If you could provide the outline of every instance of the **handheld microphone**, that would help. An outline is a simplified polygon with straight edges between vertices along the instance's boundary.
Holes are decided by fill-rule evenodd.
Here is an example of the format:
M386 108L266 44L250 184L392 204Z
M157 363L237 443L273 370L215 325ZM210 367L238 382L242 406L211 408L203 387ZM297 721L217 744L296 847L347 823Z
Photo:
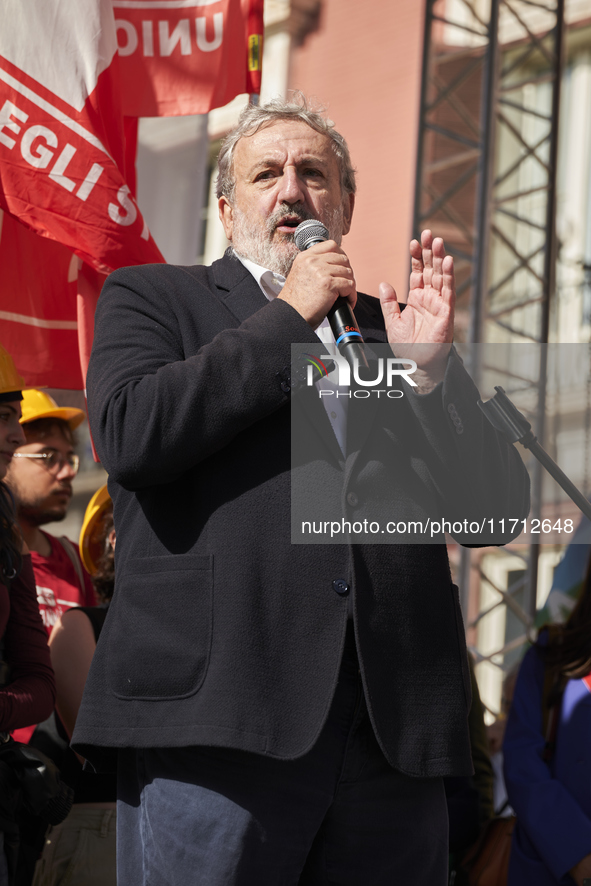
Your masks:
M353 312L346 298L339 296L327 314L328 320L339 350L354 368L355 362L364 367L368 367L363 340ZM304 251L316 244L330 239L328 229L319 220L309 219L300 223L295 230L294 234L295 244L300 251Z

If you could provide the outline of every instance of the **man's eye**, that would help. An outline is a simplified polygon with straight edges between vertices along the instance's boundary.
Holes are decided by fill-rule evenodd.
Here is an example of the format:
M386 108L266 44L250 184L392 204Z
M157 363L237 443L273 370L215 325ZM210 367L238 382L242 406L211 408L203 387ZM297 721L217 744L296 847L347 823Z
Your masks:
M261 181L268 180L274 177L274 172L271 170L265 170L257 175L256 180L257 181Z
M304 175L308 177L322 177L323 175L322 171L316 168L310 168L304 170Z

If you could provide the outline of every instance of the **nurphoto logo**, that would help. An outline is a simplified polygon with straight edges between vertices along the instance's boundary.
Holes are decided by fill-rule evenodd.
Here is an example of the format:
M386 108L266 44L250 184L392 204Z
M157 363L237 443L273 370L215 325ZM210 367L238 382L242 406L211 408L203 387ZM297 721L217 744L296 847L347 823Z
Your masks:
M358 388L375 389L365 391L355 390L355 397L369 397L373 392L379 397L382 393L391 398L399 398L403 396L403 392L397 389L393 389L394 382L401 379L413 388L418 386L411 376L417 369L417 364L413 359L392 357L381 358L371 361L369 370L364 367L361 371L358 360L353 361L353 378ZM305 355L307 362L307 386L313 386L318 377L314 378L315 370L322 378L329 374L327 367L323 361L332 361L336 364L338 371L338 388L351 388L351 367L347 359L340 353L334 354L323 354L318 357L309 354ZM333 395L334 391L325 389L319 391L319 397ZM386 387L378 388L379 384Z

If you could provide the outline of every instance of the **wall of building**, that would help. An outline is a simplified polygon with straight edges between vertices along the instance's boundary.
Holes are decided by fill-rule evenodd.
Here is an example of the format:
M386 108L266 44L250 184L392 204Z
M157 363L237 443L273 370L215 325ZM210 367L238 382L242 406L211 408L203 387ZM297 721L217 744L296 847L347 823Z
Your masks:
M289 86L315 98L326 107L337 128L347 138L358 173L358 197L352 231L343 242L354 268L359 289L377 295L379 282L386 279L394 285L401 299L405 300L408 286L408 246L411 234L421 72L424 4L413 0L375 0L370 4L360 4L354 0L323 0L318 30L307 37L303 45L292 50Z

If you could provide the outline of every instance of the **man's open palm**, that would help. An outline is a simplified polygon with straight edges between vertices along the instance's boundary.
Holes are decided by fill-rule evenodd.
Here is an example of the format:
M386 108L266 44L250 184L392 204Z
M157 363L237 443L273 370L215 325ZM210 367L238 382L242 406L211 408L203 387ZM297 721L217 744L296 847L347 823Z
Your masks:
M409 343L452 343L453 332L455 297L455 286L453 258L446 253L442 238L433 238L431 231L422 231L421 243L414 239L410 245L411 263L410 286L406 309L402 312L394 289L389 283L381 283L379 288L381 304L390 345Z

